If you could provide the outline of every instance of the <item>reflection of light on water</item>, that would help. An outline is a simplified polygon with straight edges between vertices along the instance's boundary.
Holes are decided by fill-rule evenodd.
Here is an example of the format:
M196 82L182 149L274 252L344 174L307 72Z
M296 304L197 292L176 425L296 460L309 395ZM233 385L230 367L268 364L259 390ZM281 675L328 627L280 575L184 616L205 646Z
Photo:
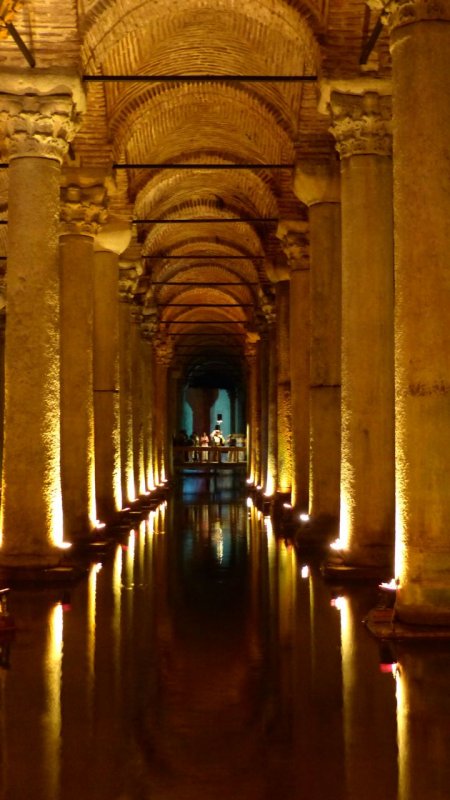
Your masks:
M61 686L62 664L63 624L63 606L59 603L51 610L49 620L46 659L46 693L47 697L46 712L43 718L43 728L44 762L47 781L47 788L46 797L50 800L56 800L59 796L60 752L61 738Z
M305 565L301 567L301 577L302 579L306 579L309 577L310 573L309 567L306 565Z
M146 527L147 534L151 537L154 535L155 527L155 518L156 516L155 511L151 510L147 518Z
M92 686L92 682L94 675L95 653L96 618L96 605L97 583L97 576L101 568L101 564L94 564L90 569L88 581L88 607L87 611L88 621L88 631L87 656L90 688Z
M253 501L251 497L247 497L246 499L246 503L247 507L251 509L254 505Z
M303 512L299 514L299 520L303 522L305 522L309 521L310 517L308 513L304 512Z
M215 556L221 565L223 561L224 549L224 541L222 528L220 526L220 519L214 525L211 536L211 540L214 545L215 549Z
M407 728L408 720L405 684L400 667L396 664L396 669L394 675L396 683L397 734L398 756L398 796L399 800L408 800L412 793L410 785L410 771L408 768L408 745Z

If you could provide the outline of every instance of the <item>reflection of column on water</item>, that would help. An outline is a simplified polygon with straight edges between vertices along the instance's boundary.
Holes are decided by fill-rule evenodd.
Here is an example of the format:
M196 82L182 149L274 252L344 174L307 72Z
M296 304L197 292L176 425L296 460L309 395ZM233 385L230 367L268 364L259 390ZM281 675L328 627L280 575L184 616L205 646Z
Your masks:
M312 797L332 797L336 800L345 798L344 749L342 722L342 682L340 644L340 626L339 615L331 605L329 592L324 588L322 578L312 569L309 575L303 582L309 586L309 596L304 602L309 605L310 640L308 652L309 662L308 688L306 702L308 710L308 725L302 735L307 738L307 746L310 755L305 761L305 788ZM326 760L327 768L323 770L323 764ZM304 610L303 617L307 617Z
M64 604L64 630L61 703L62 707L62 721L61 740L62 744L61 795L70 797L70 787L77 786L91 751L91 738L94 726L95 666L97 586L98 566L93 564L86 581L81 581Z
M402 646L399 656L399 664L396 675L397 693L398 754L399 770L398 800L444 800L449 796L450 776L449 742L450 738L450 698L448 694L448 676L450 672L450 648L431 645L427 643L426 648Z
M396 797L397 773L396 752L395 685L391 675L380 672L377 656L377 642L371 640L361 621L364 615L364 601L360 591L358 595L341 597L336 602L340 615L343 694L343 710L347 796L349 800L363 797L367 800L377 800Z
M9 758L2 752L2 797L21 800L58 800L59 794L61 755L61 690L63 606L47 595L23 591L15 601L14 613L25 633L22 637L21 646L14 649L11 659L11 669L7 676L8 690L5 697L5 705L1 707L2 725L7 730ZM27 764L27 769L22 771L19 767L21 763ZM23 687L30 687L34 689L30 693Z

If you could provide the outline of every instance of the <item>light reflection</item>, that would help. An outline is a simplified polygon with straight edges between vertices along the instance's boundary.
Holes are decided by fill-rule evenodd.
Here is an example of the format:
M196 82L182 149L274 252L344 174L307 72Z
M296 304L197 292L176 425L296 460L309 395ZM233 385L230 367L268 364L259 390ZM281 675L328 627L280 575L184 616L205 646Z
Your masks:
M310 515L304 512L299 514L299 520L303 522L306 522L310 520Z
M101 569L101 564L94 564L90 569L88 581L88 597L87 620L88 625L87 638L87 657L90 689L92 689L95 670L94 668L95 660L96 614L97 590L97 578L98 574Z
M330 548L336 551L340 551L344 549L344 544L341 538L338 538L331 543L329 544Z
M47 790L46 797L50 800L57 800L59 792L61 730L61 686L62 664L63 624L63 612L62 603L57 603L50 612L48 630L46 662L46 693L47 697L46 712L42 720L43 730L44 768L47 778Z
M310 574L310 571L309 566L305 565L301 567L301 577L302 579L306 579L309 578Z

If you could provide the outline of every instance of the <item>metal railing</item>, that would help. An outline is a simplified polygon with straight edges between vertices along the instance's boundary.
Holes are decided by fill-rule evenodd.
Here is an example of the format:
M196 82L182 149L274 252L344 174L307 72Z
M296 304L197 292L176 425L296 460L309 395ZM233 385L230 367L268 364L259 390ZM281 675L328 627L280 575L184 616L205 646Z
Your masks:
M174 465L179 466L183 466L187 464L194 464L199 466L211 464L242 464L246 462L246 446L211 445L207 446L177 445L173 445Z

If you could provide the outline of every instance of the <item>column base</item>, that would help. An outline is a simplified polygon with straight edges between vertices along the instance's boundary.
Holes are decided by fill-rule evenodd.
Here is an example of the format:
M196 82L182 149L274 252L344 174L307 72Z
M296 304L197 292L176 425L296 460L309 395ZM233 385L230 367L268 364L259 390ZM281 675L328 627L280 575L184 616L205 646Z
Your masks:
M356 582L363 581L369 581L378 582L387 581L391 578L392 570L391 566L375 565L353 565L344 563L343 559L335 558L337 559L330 558L321 565L321 572L324 578L341 582L350 581Z
M337 538L338 533L339 521L337 518L323 515L318 517L311 517L307 520L301 521L297 512L296 532L295 536L298 546L316 547L322 549L328 545Z
M376 608L370 611L364 622L369 632L376 638L382 640L390 639L399 641L410 640L446 640L450 640L450 619L447 625L417 624L418 623L410 624L398 619L396 609L378 609Z

